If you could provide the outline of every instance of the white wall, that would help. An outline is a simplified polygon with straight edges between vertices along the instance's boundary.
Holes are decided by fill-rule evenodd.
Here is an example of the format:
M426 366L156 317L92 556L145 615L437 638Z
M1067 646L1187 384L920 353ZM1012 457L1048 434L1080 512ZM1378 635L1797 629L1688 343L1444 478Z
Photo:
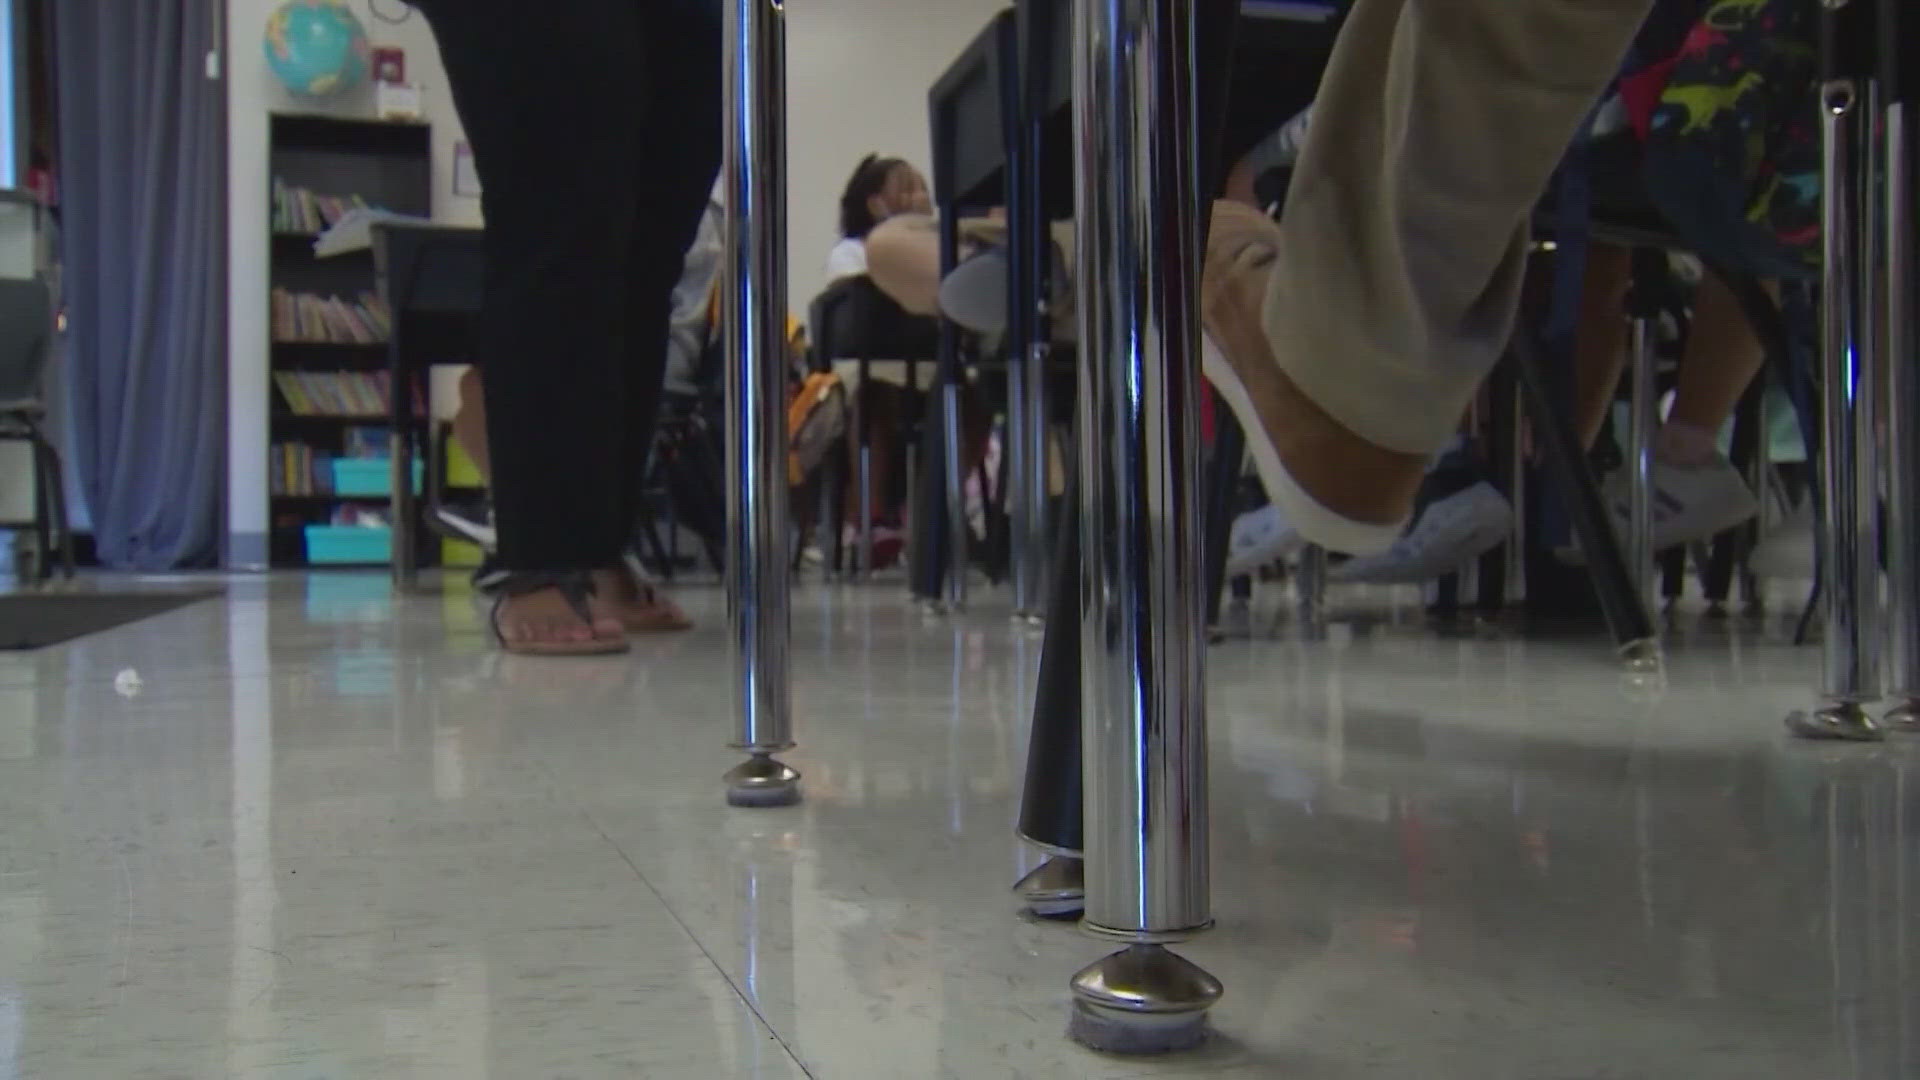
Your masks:
M857 160L871 152L906 158L926 173L929 169L928 88L1008 0L787 0L789 167L789 293L794 313L804 315L806 304L828 284L823 266L829 249L837 239L838 200Z
M839 195L855 163L868 152L904 157L925 171L930 166L927 89L1007 0L788 0L790 300L796 314L825 286L824 260L837 235ZM228 523L231 559L237 566L263 562L269 517L268 468L268 113L275 111L321 111L370 116L370 91L322 105L291 99L267 71L260 43L267 17L280 0L216 0L227 4L229 44L230 221ZM417 14L398 27L371 18L364 0L352 0L375 43L405 48L409 81L424 86L424 107L435 128L434 214L440 220L471 225L480 221L478 200L451 195L452 146L463 137L428 25ZM381 0L381 10L396 10L397 3Z
M316 112L371 118L374 110L371 88L320 103L289 96L268 71L261 43L267 19L280 0L222 0L226 5L228 34L229 222L228 539L229 563L238 566L264 565L270 509L267 478L269 383L269 114L273 112ZM479 199L451 195L453 147L463 136L428 24L416 13L396 27L372 17L364 0L352 4L376 46L397 46L406 51L408 81L423 87L423 107L433 125L434 157L433 205L435 218L451 223L479 224ZM381 11L399 11L398 3L380 0Z

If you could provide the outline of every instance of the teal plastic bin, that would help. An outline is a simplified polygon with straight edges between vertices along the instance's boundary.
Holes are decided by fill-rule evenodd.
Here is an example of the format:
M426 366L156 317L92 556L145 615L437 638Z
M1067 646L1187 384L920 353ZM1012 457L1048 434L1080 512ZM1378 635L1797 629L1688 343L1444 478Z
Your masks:
M392 555L392 530L385 526L357 526L313 525L304 528L308 563L314 565L356 565L390 563Z
M341 496L386 496L391 494L391 458L338 458L330 462L335 494ZM424 468L422 461L416 460L412 463L412 485L415 495L421 492Z

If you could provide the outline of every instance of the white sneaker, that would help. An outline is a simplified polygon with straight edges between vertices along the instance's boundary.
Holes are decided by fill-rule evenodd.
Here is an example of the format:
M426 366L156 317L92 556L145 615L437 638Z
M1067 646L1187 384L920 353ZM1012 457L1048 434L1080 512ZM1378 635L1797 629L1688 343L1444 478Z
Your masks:
M1502 542L1512 530L1513 507L1490 482L1481 481L1426 506L1411 530L1384 553L1353 558L1331 571L1330 579L1336 582L1390 584L1420 584L1453 572Z
M497 530L493 522L491 511L471 512L456 507L443 505L437 509L435 517L442 533L474 544L489 552L497 551Z
M1716 455L1714 459L1700 467L1682 468L1656 459L1653 478L1653 541L1656 552L1711 537L1747 521L1758 512L1758 501L1732 464L1725 457ZM1624 538L1630 511L1628 479L1624 472L1609 477L1604 495Z
M1277 507L1270 505L1244 514L1236 518L1231 528L1226 570L1230 577L1249 574L1292 555L1304 546L1304 538L1283 517Z

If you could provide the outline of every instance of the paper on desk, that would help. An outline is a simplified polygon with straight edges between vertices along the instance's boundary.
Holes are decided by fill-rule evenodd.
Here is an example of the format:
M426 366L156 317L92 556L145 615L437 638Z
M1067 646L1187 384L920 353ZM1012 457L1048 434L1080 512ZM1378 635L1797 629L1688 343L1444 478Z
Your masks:
M329 257L369 249L372 245L372 230L375 225L392 223L414 225L432 225L431 218L367 208L356 208L349 211L337 222L318 237L314 244L314 253L320 257Z

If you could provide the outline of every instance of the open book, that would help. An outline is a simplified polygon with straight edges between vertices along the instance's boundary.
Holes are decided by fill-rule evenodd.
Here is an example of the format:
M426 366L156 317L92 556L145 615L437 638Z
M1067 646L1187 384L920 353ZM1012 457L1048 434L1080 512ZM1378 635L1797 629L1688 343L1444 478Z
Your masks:
M433 225L432 218L401 214L389 211L365 208L356 208L349 211L315 240L314 251L317 257L330 257L372 248L372 228L379 224Z

